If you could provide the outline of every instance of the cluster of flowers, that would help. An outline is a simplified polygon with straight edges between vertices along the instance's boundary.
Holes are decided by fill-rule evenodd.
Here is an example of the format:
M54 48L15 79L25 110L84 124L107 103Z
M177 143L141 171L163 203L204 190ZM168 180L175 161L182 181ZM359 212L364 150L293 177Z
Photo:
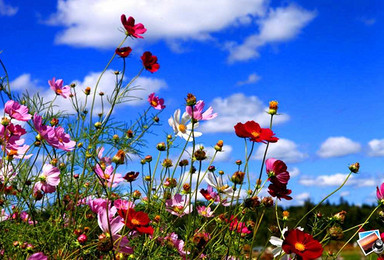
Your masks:
M92 113L88 122L85 116L89 110L77 110L77 129L64 129L52 112L52 104L44 111L30 112L26 102L11 100L5 103L5 112L9 117L1 119L0 132L1 146L4 156L0 163L0 225L6 226L7 230L44 226L51 237L60 232L67 241L60 241L59 246L48 246L26 232L25 240L35 239L32 243L15 240L11 247L0 241L0 255L9 258L26 257L31 260L52 258L75 259L95 259L100 258L125 259L129 257L143 259L166 257L188 259L238 259L254 257L253 250L260 225L267 210L275 210L278 236L271 236L269 241L274 247L272 255L280 258L288 256L298 259L315 259L323 255L323 244L343 232L340 226L346 217L343 211L329 218L319 233L306 232L297 225L317 208L327 197L303 216L294 227L288 227L289 212L284 211L281 219L277 203L281 200L292 200L292 190L287 188L290 177L287 165L281 160L274 158L266 158L268 147L279 141L272 129L272 120L278 110L278 101L271 101L267 112L271 117L270 128L262 128L256 121L239 122L234 127L234 133L252 146L244 161L236 160L237 170L226 180L224 171L216 169L212 164L217 153L223 152L224 141L220 140L214 145L214 156L205 171L202 164L208 157L206 148L196 146L195 141L203 133L196 131L200 123L218 117L211 107L205 109L205 102L196 98L193 94L187 94L185 108L175 110L167 122L174 133L167 135L166 141L156 144L159 155L153 168L151 154L141 158L142 185L138 184L140 173L132 170L125 174L117 173L126 162L127 153L146 132L149 126L139 120L124 131L123 137L115 133L110 141L110 132L118 132L119 128L107 124L111 111L105 115L99 114L100 121L92 125ZM254 146L257 142L266 147L260 173L252 190L250 181L250 160ZM56 96L75 101L76 95L73 85L65 86L62 79L53 78L47 82ZM121 21L127 38L141 38L147 29L140 23L136 24L134 18L121 15ZM143 68L152 73L160 68L157 57L147 50L141 57ZM141 118L144 121L150 108L159 114L165 107L163 99L152 93L147 98L149 108ZM22 137L28 130L14 121L26 121L37 135L33 146L27 145ZM186 143L175 164L169 152L180 140ZM122 58L124 63L133 50L127 46L117 48L114 54ZM378 207L384 205L384 183L377 189ZM193 150L189 159L181 159L189 144ZM37 163L40 150L47 151L39 168ZM359 171L359 163L350 165L351 174ZM116 98L121 88L121 79L115 88ZM33 161L31 152L35 146L39 149ZM246 183L250 188L245 194L241 192ZM124 192L123 183L129 184L129 192ZM86 96L90 95L91 87L83 91ZM39 170L35 176L30 176L35 167ZM138 190L133 190L133 185L140 187L145 195ZM267 181L266 196L261 195ZM180 174L177 180L175 173L180 166ZM156 114L152 122L160 122ZM97 224L100 229L88 227ZM323 240L314 239L321 235ZM89 129L83 126L89 122ZM280 219L285 223L280 227ZM343 247L333 257L338 256Z

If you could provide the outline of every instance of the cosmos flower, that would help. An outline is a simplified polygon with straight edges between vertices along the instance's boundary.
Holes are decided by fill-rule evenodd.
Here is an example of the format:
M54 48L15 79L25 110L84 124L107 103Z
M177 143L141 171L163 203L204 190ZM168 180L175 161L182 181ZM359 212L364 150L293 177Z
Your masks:
M65 98L68 98L70 94L70 87L68 86L63 86L63 80L61 79L55 80L55 77L53 77L52 80L49 80L48 83L49 84L51 89L57 94L55 95L60 95Z
M132 50L131 47L123 47L121 48L116 48L115 53L119 56L123 58L126 58L130 54Z
M208 172L207 176L206 181L209 185L215 187L219 193L222 193L228 196L232 196L234 195L233 188L226 184L224 184L221 176L217 177L211 172Z
M160 110L164 109L166 106L164 104L164 99L157 96L155 96L155 93L151 93L148 97L148 101L151 106L155 109Z
M270 158L266 160L266 171L271 182L274 183L278 182L283 184L287 184L290 177L288 170L287 172L287 167L285 163L283 161L272 158Z
M126 35L136 38L143 38L140 34L144 34L147 30L142 23L135 24L135 19L132 17L131 16L127 19L125 15L123 15L125 14L121 15L121 21L126 31Z
M192 207L189 207L189 201L185 196L185 198L181 195L179 194L175 194L173 198L166 200L166 210L172 214L177 216L180 217L181 217L192 212Z
M145 51L141 57L141 58L144 68L152 73L156 72L160 67L157 60L157 56L152 55L152 53L148 51L146 51L146 53Z
M294 253L304 260L308 260L315 259L321 256L323 251L322 245L310 235L298 229L292 229L294 230L289 230L285 232L284 236L285 238L283 242L282 247L285 253L289 254Z
M202 206L197 206L196 208L198 212L198 214L204 217L205 217L209 218L214 216L212 211L210 207Z
M187 106L186 108L186 112L192 117L198 121L205 120L210 120L215 118L216 116L217 118L217 113L213 113L213 109L214 108L210 107L204 112L203 111L205 105L204 101L200 100L199 100L193 108L193 110L191 106Z
M17 102L12 100L10 100L5 103L4 110L11 118L21 121L27 121L31 119L32 117L28 112L28 107L21 105Z
M273 183L268 186L268 193L273 197L277 197L280 201L282 197L283 198L287 200L292 200L292 197L288 196L293 192L289 189L287 189L287 186L288 185L277 182L275 183Z
M42 173L41 173L38 178L40 180L36 183L35 184L33 190L35 194L38 190L41 190L46 193L53 193L60 182L60 170L56 167L50 164L45 164L42 169Z
M377 191L376 192L377 198L379 201L380 202L384 203L384 183L382 183L380 187L381 188L377 187Z
M192 135L191 134L192 126L192 122L188 122L191 118L187 112L184 112L180 120L180 109L177 109L174 113L173 117L169 118L168 121L169 125L173 128L175 135L176 135L185 139L186 140L192 141L193 139ZM202 133L194 131L194 137L198 137L202 135ZM194 123L194 128L198 128L198 123Z
M107 187L116 187L119 183L124 181L124 179L121 174L117 173L114 173L114 169L112 165L107 166L104 170L103 170L99 164L97 164L94 170L97 175L102 179L105 180Z
M261 142L265 143L270 142L277 142L278 138L274 136L275 134L268 128L261 128L259 124L254 121L248 121L244 124L239 122L234 126L236 135L239 137L245 138L249 138L251 140L249 141L257 142Z
M149 226L150 220L147 213L140 211L136 211L132 208L127 209L129 210L122 209L118 210L119 215L121 216L124 221L125 225L130 229L134 231L136 231L142 234L148 234L152 235L154 231L153 227Z

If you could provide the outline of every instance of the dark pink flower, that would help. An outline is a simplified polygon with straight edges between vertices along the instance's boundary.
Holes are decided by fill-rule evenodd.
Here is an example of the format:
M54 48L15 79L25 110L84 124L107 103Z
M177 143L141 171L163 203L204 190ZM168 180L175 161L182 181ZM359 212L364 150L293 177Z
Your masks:
M210 107L204 112L203 111L205 105L204 101L200 100L199 100L193 108L192 110L191 106L189 106L186 107L186 111L190 116L199 121L204 120L210 120L215 118L216 116L217 118L217 113L213 113L213 109L214 108Z
M27 260L48 260L48 257L46 256L41 252L36 252L38 253L35 253L30 256L29 257Z
M57 94L55 95L60 95L65 98L69 97L70 93L70 87L68 86L63 86L63 80L61 79L55 80L55 77L53 77L53 79L48 81L48 85L49 84L51 89Z
M44 138L51 146L65 151L69 151L73 150L76 144L76 142L70 139L70 138L69 134L66 134L64 129L61 127L52 127L48 126L47 129L46 136L45 134Z
M287 186L288 185L277 182L275 183L273 183L268 186L268 193L273 197L277 197L280 201L282 197L283 198L287 200L292 200L292 197L288 196L290 195L292 191L289 189L287 189Z
M60 182L60 172L58 168L53 166L50 164L45 164L43 167L42 171L43 171L39 176L39 181L34 185L34 189L33 190L35 194L38 190L41 190L46 193L53 193Z
M130 47L123 47L121 48L117 48L115 51L116 54L121 57L124 58L128 57L132 50Z
M376 191L377 199L378 199L380 203L384 203L384 183L382 183L380 187L381 188L377 187L377 193Z
M21 121L27 121L31 119L32 117L28 112L28 107L21 105L17 102L12 100L10 100L5 103L4 111L12 118Z
M155 96L155 93L151 93L148 97L148 101L150 105L154 108L158 110L161 110L165 108L166 106L164 104L164 99L162 98L157 97L159 96Z
M283 184L287 184L290 177L288 170L287 172L287 167L285 163L283 161L272 158L270 158L266 160L266 171L268 175L269 179L272 183L279 182Z
M135 19L132 17L131 16L127 19L125 15L121 15L121 21L126 31L126 35L136 38L144 38L138 34L144 34L147 30L142 23L135 24Z
M157 56L152 55L152 53L148 51L145 51L141 57L143 64L143 65L145 68L147 70L153 73L154 72L155 72L160 68L160 64L159 66L158 61Z
M125 200L118 199L114 201L114 206L115 206L117 210L122 210L120 209L128 210L130 208L134 208L135 206L135 204L133 202Z

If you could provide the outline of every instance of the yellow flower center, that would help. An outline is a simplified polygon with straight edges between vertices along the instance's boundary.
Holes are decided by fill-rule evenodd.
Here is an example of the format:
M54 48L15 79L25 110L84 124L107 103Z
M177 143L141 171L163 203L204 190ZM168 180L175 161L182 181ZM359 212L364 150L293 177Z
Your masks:
M184 124L180 124L178 127L179 131L181 131L183 133L187 132L186 131L186 126Z
M62 94L62 90L60 89L56 89L56 91L55 91L57 95L58 95Z
M110 177L110 175L109 174L105 174L104 172L104 177L105 179L109 179Z
M294 246L296 247L294 248L301 252L303 252L305 249L305 245L299 242L296 242Z
M207 211L203 211L202 210L201 215L206 216L207 215Z
M260 133L258 132L253 132L251 133L254 138L258 138L260 135Z
M136 219L132 219L131 222L133 225L140 225L140 221Z
M152 106L156 107L158 104L155 100L152 100L151 103Z

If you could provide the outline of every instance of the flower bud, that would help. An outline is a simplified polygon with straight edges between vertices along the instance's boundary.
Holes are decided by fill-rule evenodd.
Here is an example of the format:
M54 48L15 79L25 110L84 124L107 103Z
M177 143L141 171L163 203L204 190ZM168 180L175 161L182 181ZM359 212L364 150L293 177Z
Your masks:
M3 117L1 121L1 123L3 126L7 126L10 122L10 121L7 117Z
M100 91L99 94L100 96L104 96L104 92Z
M168 140L172 139L172 135L167 135L167 138Z
M215 166L212 165L208 167L208 171L213 172L216 170Z
M283 214L283 219L282 217L283 221L287 221L289 217L290 213L287 211L283 211L282 216Z
M347 212L343 210L344 211L341 211L335 214L332 218L334 220L342 224L343 224L346 216Z
M218 151L222 151L223 143L223 141L221 140L219 140L214 147L215 150Z
M91 89L90 87L86 87L84 91L85 95L90 95Z
M55 126L58 125L59 121L57 118L52 118L50 122L51 126Z
M328 232L331 238L337 240L341 240L343 237L344 236L342 228L339 226L334 226L330 228L329 228Z
M75 174L72 176L76 179L78 179L79 178L79 174Z
M132 130L128 130L126 133L127 138L131 138L135 135L133 135L133 131Z
M189 194L191 190L191 185L189 183L185 183L184 185L183 183L183 193L185 194Z
M268 207L272 207L274 205L272 197L268 196L269 197L264 197L261 202L264 206L268 208Z
M224 171L223 170L219 170L221 171L218 171L219 175L224 175Z
M97 122L94 124L95 128L99 129L100 127L101 129L102 123L101 122Z
M114 71L115 76L116 75L119 75L121 73L118 71Z
M167 168L172 167L173 163L172 165L172 160L168 158L164 159L164 160L162 164L162 166Z
M196 151L195 150L194 157L197 159L195 160L201 161L206 159L207 158L206 153L203 149L204 149L204 147L200 147L200 149Z
M189 163L190 162L186 159L184 159L180 161L179 164L180 167L187 166Z
M52 165L56 167L58 162L58 159L57 158L53 158L50 163Z
M133 193L133 198L136 199L140 199L141 195L141 192L137 190L136 189Z
M146 162L151 162L152 160L152 156L150 155L148 155L144 158Z
M144 180L149 182L150 180L151 182L151 176L147 175L144 177Z
M269 104L269 109L268 114L273 115L275 115L277 113L278 107L278 102L276 101L270 101Z
M78 149L79 148L83 147L83 143L81 142L80 141L77 145Z
M157 150L161 151L165 151L166 150L166 146L164 142L161 142L156 145Z
M166 188L171 188L171 189L177 186L177 182L175 178L166 178L166 180L163 185Z
M158 123L159 121L159 117L155 116L153 119L154 122Z
M146 160L144 159L143 159L139 162L143 165L146 164Z
M114 134L112 138L115 142L116 141L120 138L119 137L116 133L115 136Z
M118 150L118 151L114 157L113 155L112 162L114 162L116 164L124 164L125 160L125 152L122 150Z
M245 174L246 173L241 171L237 171L232 175L231 180L234 184L242 184L244 179Z
M188 92L186 100L187 106L194 106L196 103L196 98L193 94L189 93Z
M242 163L242 161L240 160L236 160L235 164L236 162L236 165L239 165L239 167Z
M354 173L357 173L359 170L360 166L358 162L355 163L351 165L349 165L349 170Z
M85 234L81 234L77 239L79 243L83 245L84 244L86 243L88 238L87 237Z

